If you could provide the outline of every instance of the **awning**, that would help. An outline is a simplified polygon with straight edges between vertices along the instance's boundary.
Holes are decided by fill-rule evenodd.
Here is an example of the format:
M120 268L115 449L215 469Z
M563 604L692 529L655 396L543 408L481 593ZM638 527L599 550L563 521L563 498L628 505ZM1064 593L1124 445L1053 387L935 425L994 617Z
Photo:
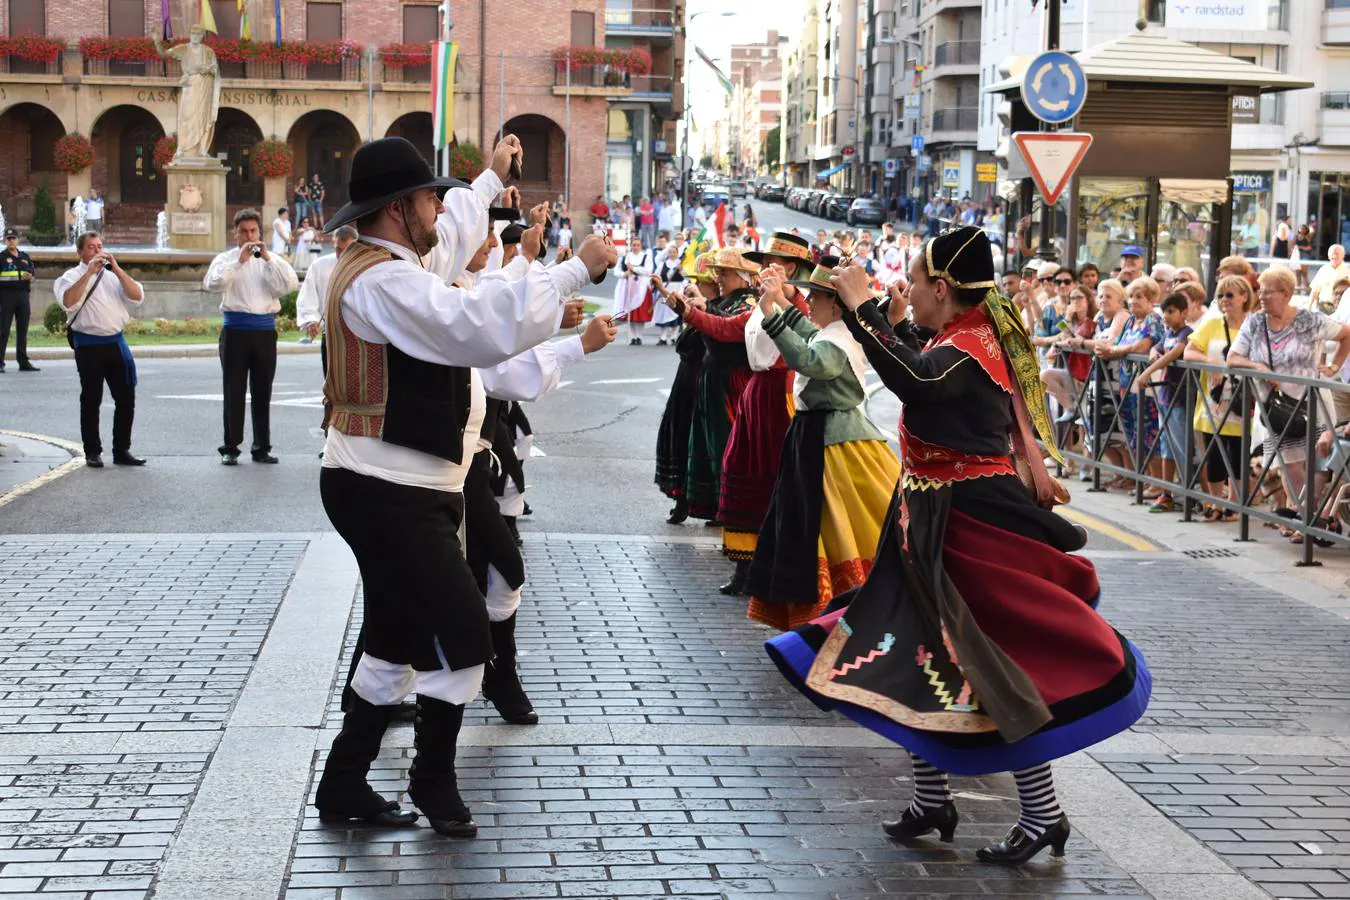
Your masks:
M847 163L834 166L821 171L816 174L816 178L823 180L828 178L829 176L848 168L849 164Z

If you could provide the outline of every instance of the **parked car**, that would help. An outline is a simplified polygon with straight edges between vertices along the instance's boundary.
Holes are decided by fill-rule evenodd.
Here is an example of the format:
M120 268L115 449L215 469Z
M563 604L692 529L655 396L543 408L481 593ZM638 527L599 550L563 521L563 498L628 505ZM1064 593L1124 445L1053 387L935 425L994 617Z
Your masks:
M810 215L824 218L822 207L830 192L822 189L813 189L806 203L805 211Z
M831 195L825 206L825 216L831 220L842 221L846 219L851 206L855 199L852 195L841 193L836 193Z
M800 187L794 187L789 189L786 193L784 201L784 205L790 209L798 209L804 189Z
M731 181L729 187L729 192L731 197L746 197L748 192L746 183L743 181Z
M847 225L854 226L861 224L881 225L886 219L886 211L884 205L876 199L864 197L854 199L849 207L846 216Z
M771 184L766 186L762 195L762 199L772 202L783 202L786 190L782 185Z

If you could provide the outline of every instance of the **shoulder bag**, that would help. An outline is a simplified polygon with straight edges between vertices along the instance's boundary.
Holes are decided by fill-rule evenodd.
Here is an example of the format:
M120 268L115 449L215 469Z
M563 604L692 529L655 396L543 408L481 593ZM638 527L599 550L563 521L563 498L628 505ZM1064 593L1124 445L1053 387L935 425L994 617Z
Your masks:
M1277 382L1271 382L1269 393L1262 404L1267 424L1280 441L1300 439L1306 436L1308 424L1307 410L1300 399L1294 398L1283 392ZM1263 322L1263 329L1272 371L1273 371L1273 351L1270 339L1267 317Z
M66 334L69 347L73 350L75 349L74 331L73 327L107 270L106 266L100 270L85 296L79 308L71 319L66 328Z

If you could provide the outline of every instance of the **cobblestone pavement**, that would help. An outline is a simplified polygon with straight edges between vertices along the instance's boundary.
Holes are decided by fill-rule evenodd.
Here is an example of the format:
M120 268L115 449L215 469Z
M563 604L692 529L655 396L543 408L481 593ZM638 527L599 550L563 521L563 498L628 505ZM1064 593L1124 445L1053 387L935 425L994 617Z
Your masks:
M1257 585L1214 562L1173 553L1099 552L1104 614L1143 648L1156 678L1153 707L1135 731L1056 767L1074 832L1067 859L1006 871L977 864L974 849L998 838L1017 813L1010 778L954 779L963 819L955 844L894 845L877 827L908 799L910 771L904 753L815 708L785 685L760 648L767 631L744 618L743 604L715 593L729 567L710 540L529 534L525 548L530 579L519 628L522 673L542 718L535 728L505 727L481 701L469 709L459 760L462 788L483 830L475 841L445 841L424 826L392 831L322 826L312 812L312 780L337 727L336 701L359 619L355 568L332 554L333 536L0 538L0 895L66 900L318 900L779 895L792 898L1154 896L1162 899L1350 896L1350 724L1345 721L1347 619ZM397 725L387 737L373 780L390 797L406 784L412 729Z

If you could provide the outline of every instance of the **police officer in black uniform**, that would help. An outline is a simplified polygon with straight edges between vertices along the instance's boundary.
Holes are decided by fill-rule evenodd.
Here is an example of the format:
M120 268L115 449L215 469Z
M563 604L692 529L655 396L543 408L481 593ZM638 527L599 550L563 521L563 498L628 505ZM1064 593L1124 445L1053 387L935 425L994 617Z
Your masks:
M19 233L12 228L4 232L4 250L0 254L0 373L5 370L5 356L12 324L17 325L16 354L19 370L31 372L39 371L29 360L27 353L27 336L30 319L30 288L35 272L34 263L28 254L18 249Z

